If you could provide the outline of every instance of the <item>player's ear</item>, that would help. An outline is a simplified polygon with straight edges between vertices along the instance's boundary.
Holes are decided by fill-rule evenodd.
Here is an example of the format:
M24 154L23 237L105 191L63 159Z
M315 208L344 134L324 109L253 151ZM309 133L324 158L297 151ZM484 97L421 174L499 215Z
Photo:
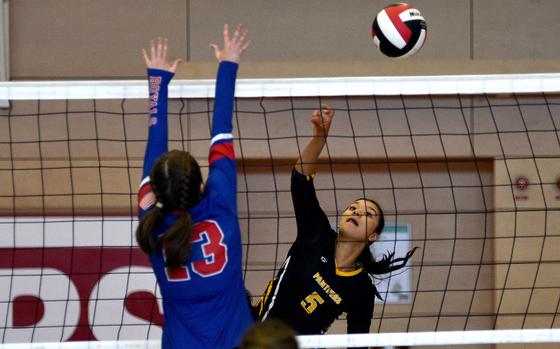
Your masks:
M374 231L375 232L373 232L368 235L368 239L370 242L374 242L379 239L379 233Z

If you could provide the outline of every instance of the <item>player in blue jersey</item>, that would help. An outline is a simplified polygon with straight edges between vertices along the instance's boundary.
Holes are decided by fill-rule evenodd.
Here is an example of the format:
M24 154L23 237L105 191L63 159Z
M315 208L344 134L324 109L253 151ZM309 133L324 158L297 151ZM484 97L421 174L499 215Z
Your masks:
M232 116L236 75L241 55L250 44L246 39L247 31L239 25L231 37L226 24L223 33L223 47L211 44L219 64L217 77L209 156L209 175L204 185L198 162L187 152L176 150L168 151L168 132L167 109L168 86L181 60L167 61L167 40L163 38L151 42L149 52L142 50L148 70L150 105L148 138L143 169L143 176L138 195L138 213L140 221L136 234L137 243L149 257L162 294L164 318L162 348L232 348L239 345L242 335L252 323L242 277L241 260L242 256L240 231L237 214L236 195L236 166L232 141Z

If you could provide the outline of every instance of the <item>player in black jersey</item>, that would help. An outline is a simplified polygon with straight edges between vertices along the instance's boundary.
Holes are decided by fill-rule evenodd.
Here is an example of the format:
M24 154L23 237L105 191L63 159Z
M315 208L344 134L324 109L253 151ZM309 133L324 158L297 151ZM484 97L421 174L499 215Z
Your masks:
M378 239L384 225L384 218L382 208L373 200L362 198L353 201L344 211L338 224L338 234L333 230L327 217L321 208L317 199L313 182L317 160L325 144L334 113L330 106L323 104L321 110L315 110L312 114L313 136L298 160L292 172L291 191L297 226L297 237L290 249L287 258L275 278L271 280L265 292L254 308L254 316L262 321L268 318L282 319L300 334L323 334L342 312L347 312L347 333L365 333L369 332L373 312L375 296L381 298L369 274L381 274L403 268L415 250L409 251L404 258L394 259L393 252L376 261L370 252L369 245Z

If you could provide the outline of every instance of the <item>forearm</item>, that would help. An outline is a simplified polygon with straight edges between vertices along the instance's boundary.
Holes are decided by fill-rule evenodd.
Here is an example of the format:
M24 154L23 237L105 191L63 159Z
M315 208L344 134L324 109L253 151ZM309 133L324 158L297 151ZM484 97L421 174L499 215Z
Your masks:
M319 156L323 149L326 143L326 136L322 135L315 135L310 141L305 148L298 159L296 163L295 169L300 173L306 175L310 175L315 173L318 160Z
M231 62L225 61L220 63L216 81L216 85L213 120L211 136L213 138L219 135L229 135L231 139L233 106L235 89L235 84L238 66L238 64Z
M156 69L148 69L148 76L150 96L150 110L148 124L148 138L144 160L143 178L149 175L153 165L159 156L168 150L168 126L167 115L168 93L168 85L173 76L173 73Z
M209 172L206 184L206 190L213 188L220 194L227 205L237 215L237 188L235 156L233 144L232 129L232 121L235 87L236 73L239 66L235 63L227 61L222 61L219 66L217 76L213 118L211 136L211 144L209 152Z

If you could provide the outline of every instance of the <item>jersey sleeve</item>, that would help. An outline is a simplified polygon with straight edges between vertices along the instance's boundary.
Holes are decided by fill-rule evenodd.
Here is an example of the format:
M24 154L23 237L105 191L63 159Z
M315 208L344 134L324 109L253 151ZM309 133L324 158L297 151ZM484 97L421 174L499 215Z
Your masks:
M168 96L168 86L174 74L167 71L155 69L148 69L149 97L148 137L144 159L143 168L142 179L138 193L138 216L142 217L146 211L150 210L155 204L155 197L152 191L149 176L152 168L157 159L164 153L168 151L168 122L167 118Z
M231 208L233 212L237 213L237 192L236 165L233 144L232 127L233 108L235 85L238 64L233 62L224 61L219 64L216 82L216 86L209 155L209 173L206 185L206 190L212 190L218 192L224 200L227 207Z
M297 236L296 241L301 242L312 242L323 237L323 235L331 232L330 224L328 219L321 207L317 199L313 180L314 176L310 175L306 176L293 169L291 179L291 190L292 200L296 218L297 230Z

